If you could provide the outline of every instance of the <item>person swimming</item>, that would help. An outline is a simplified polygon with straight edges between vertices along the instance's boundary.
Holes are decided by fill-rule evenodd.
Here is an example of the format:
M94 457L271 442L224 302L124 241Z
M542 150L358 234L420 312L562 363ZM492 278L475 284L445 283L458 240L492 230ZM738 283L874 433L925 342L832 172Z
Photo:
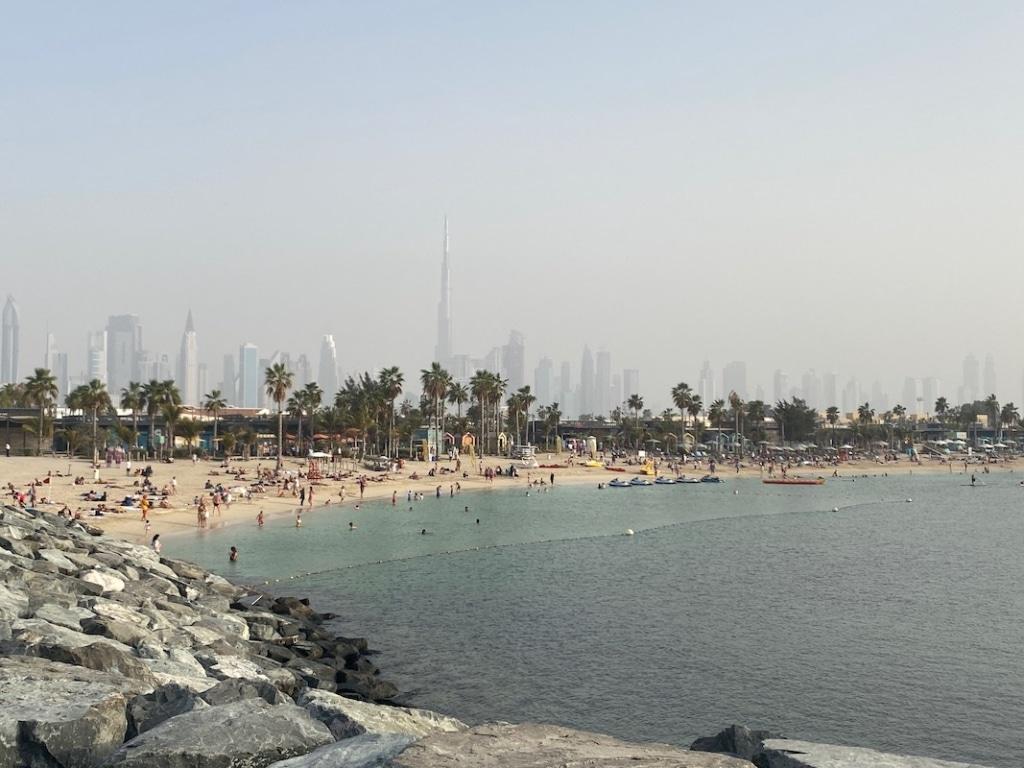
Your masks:
M239 552L235 546L231 546L229 553L229 562L236 562L239 556Z
M350 521L348 525L349 529L351 530L355 530L356 528L354 522Z

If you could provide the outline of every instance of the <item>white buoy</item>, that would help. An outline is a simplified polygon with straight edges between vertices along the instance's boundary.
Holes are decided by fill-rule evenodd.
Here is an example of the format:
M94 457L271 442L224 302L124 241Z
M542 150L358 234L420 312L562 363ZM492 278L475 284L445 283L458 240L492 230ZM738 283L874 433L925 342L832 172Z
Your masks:
M906 503L912 503L912 498L907 498L906 501Z
M835 513L837 513L839 512L839 508L837 507L833 507L832 511Z
M738 489L734 489L733 493L735 494L733 495L738 495Z
M633 529L626 529L625 534L627 536L632 536L635 534L634 533Z

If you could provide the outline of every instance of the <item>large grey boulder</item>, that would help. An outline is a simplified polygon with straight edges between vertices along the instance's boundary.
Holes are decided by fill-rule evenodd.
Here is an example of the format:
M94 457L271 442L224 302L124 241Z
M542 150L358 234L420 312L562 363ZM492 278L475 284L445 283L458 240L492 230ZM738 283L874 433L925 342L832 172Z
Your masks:
M734 724L724 729L714 736L698 738L690 745L690 749L696 751L730 754L750 761L761 748L762 742L767 739L778 738L779 734L773 734L766 730L753 730L742 725Z
M118 592L124 590L125 586L125 580L123 576L112 570L102 570L97 568L82 573L79 578L83 581L97 585L102 589L103 593Z
M92 618L93 614L86 609L75 606L67 607L51 602L47 602L33 609L33 618L41 619L55 625L78 631L82 629L81 622L86 619Z
M603 768L750 768L750 763L733 757L692 751L666 745L628 743L606 736L550 725L524 724L520 725L490 724L450 733L436 733L410 746L391 762L391 766L406 768L536 768L543 766L599 766Z
M228 704L185 713L169 719L125 743L113 754L105 765L146 768L262 768L278 761L304 754L334 740L326 726L311 719L302 708L292 705L273 706L259 698L241 700Z
M114 673L106 673L32 657L0 658L0 766L61 766L65 768L91 768L98 765L122 743L126 732L126 697L139 691L138 684Z
M274 763L270 768L379 768L406 749L415 740L411 737L394 734L365 734L319 748L305 755Z
M753 758L754 764L760 768L984 768L978 765L917 756L907 756L883 753L871 749L816 743L787 739L769 739L764 742L761 749Z
M159 687L150 693L137 695L129 701L127 709L128 721L127 738L132 738L153 728L170 718L191 711L208 707L208 703L199 698L189 689L174 683L170 683Z
M459 720L426 710L377 705L346 698L330 692L314 689L307 689L300 694L297 703L308 711L311 716L327 725L336 739L345 739L367 733L376 734L394 734L420 738L436 732L453 732L465 729L466 725Z
M57 645L34 645L31 650L32 654L50 660L106 672L116 672L126 677L135 679L152 688L158 685L155 676L140 659L114 647L106 642L95 642L89 645L70 648Z
M28 615L29 609L29 603L28 596L24 592L12 590L0 583L0 621L10 622Z
M269 682L234 678L222 681L200 694L200 698L208 704L217 706L244 699L260 698L273 705L294 703Z

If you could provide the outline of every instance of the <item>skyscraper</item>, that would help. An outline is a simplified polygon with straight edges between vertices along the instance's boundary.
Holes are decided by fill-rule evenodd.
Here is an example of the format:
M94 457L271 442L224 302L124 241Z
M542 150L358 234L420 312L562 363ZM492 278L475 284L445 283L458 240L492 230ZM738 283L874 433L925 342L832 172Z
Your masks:
M198 371L199 364L198 357L197 337L195 329L191 310L189 310L184 331L182 336L179 355L177 363L177 384L183 404L195 406L199 404L201 394L199 390Z
M109 392L118 393L132 381L140 381L142 377L140 366L142 350L142 330L137 315L109 316L106 332L107 339L107 387Z
M253 408L258 407L260 386L259 377L259 351L257 346L251 343L245 343L239 349L238 399L238 406L245 408Z
M58 350L54 334L48 332L44 360L44 367L51 372L56 381L58 392L57 402L62 404L70 389L67 353L63 353Z
M611 363L610 354L607 350L601 349L597 352L596 361L595 387L596 413L606 415L613 409L611 395Z
M821 408L825 409L838 405L837 378L835 373L827 372L822 375Z
M107 335L105 330L87 333L87 358L86 377L88 381L98 380L106 384L108 376L107 355ZM116 395L120 396L119 389Z
M905 408L908 415L917 414L918 402L918 380L913 377L905 377L902 394L902 399L899 404Z
M773 378L773 402L776 403L788 399L788 387L789 389L788 376L781 369L777 369L774 373Z
M441 294L438 306L437 318L438 326L437 345L435 351L435 360L445 367L452 355L452 330L449 250L449 240L447 219L445 215L444 222L443 255L441 278Z
M337 350L332 334L325 334L321 341L317 382L323 393L323 401L329 403L333 401L339 389Z
M19 344L20 326L19 312L12 296L8 295L2 314L2 338L0 338L0 383L18 383Z
M996 372L993 355L990 353L986 355L983 372L983 390L979 396L983 398L991 394L998 394L997 389L997 381Z
M716 390L713 371L710 366L709 361L705 360L701 369L698 381L698 393L706 410L716 398Z
M594 415L595 407L595 378L594 359L589 346L584 346L581 364L578 406L581 414Z
M571 366L569 362L563 361L560 366L560 371L558 379L558 400L561 409L566 418L574 417L579 414L576 409L576 405L572 396L573 390L571 378Z
M925 413L930 414L934 413L935 404L938 398L941 397L941 387L939 379L932 377L925 377L921 382L923 409Z
M727 364L723 367L722 378L723 383L722 390L722 398L728 398L733 391L742 399L747 400L747 375L746 364L742 361L734 361Z
M296 389L302 389L308 384L313 381L310 361L306 354L302 353L297 359L296 368Z
M235 358L233 354L225 354L223 357L223 378L220 387L222 393L229 405L235 405L239 404Z
M959 394L961 403L972 403L980 398L979 391L980 387L979 372L979 365L977 360L973 354L968 354L963 363L963 383Z
M525 374L525 345L523 335L514 329L510 334L508 343L503 347L502 358L504 366L504 373L508 383L507 388L509 392L513 392L526 385Z
M553 364L550 358L542 357L535 369L534 378L534 395L537 399L537 403L543 406L551 404L554 400Z
M643 394L640 390L640 381L638 369L624 369L622 373L623 400L628 400L628 398L635 394Z
M820 410L822 406L820 392L820 381L813 368L803 374L801 384L802 396L809 407Z

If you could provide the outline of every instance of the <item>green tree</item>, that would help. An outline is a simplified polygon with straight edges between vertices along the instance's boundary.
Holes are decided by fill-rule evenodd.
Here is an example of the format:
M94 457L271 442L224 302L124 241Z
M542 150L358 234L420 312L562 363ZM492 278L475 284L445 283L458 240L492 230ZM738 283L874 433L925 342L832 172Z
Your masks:
M940 423L945 423L945 419L949 410L949 405L947 399L944 397L939 397L935 402L934 407L934 411Z
M834 449L835 446L836 426L839 420L839 408L835 406L828 406L826 413L826 420L831 428L831 444Z
M404 376L397 365L382 369L379 375L380 386L389 404L388 416L389 420L388 441L387 453L389 457L393 458L397 456L397 449L394 443L395 423L395 402L402 392L404 383Z
M729 395L729 402L731 411L735 422L734 447L737 457L742 453L743 438L741 428L743 416L743 401L735 391L731 391Z
M430 400L434 411L434 431L438 441L435 447L436 454L438 458L442 450L444 441L442 432L444 428L443 417L443 403L446 397L451 382L451 378L447 371L442 367L440 363L435 361L430 368L421 370L421 383L424 395Z
M867 449L870 436L870 429L875 417L875 410L871 408L869 403L865 402L857 408L858 418L858 423L861 431L865 449Z
M218 449L218 436L219 418L220 414L227 405L227 401L220 389L215 389L204 395L203 408L213 416L213 423L212 453L216 457Z
M138 382L133 381L121 390L120 397L120 405L122 409L130 410L132 414L132 430L134 436L133 449L137 449L138 425L138 420L139 414L145 405L145 396L143 386Z
M721 399L716 399L711 405L708 412L708 417L712 423L716 425L718 431L716 441L716 451L721 454L721 437L724 419L726 414L725 401Z
M37 456L42 454L42 441L46 433L44 420L47 412L51 409L59 393L55 378L49 370L44 368L35 368L33 374L25 379L24 386L24 395L25 401L38 409L39 413L37 440Z
M673 404L679 409L681 416L680 454L685 458L685 448L686 416L689 411L689 407L693 399L694 395L689 385L685 382L680 382L673 387L671 391L671 396Z
M644 400L639 394L633 393L627 398L627 407L634 412L634 425L636 432L636 447L639 451L640 432L639 421L639 415L644 406Z
M110 411L113 407L110 396L104 384L97 379L93 379L87 384L82 385L75 390L79 393L78 399L83 409L91 413L93 452L93 465L97 466L99 457L98 452L98 416L100 411Z
M267 396L276 403L278 414L278 439L276 467L279 471L283 463L283 405L293 384L293 373L287 370L283 363L276 363L265 369L265 389Z

